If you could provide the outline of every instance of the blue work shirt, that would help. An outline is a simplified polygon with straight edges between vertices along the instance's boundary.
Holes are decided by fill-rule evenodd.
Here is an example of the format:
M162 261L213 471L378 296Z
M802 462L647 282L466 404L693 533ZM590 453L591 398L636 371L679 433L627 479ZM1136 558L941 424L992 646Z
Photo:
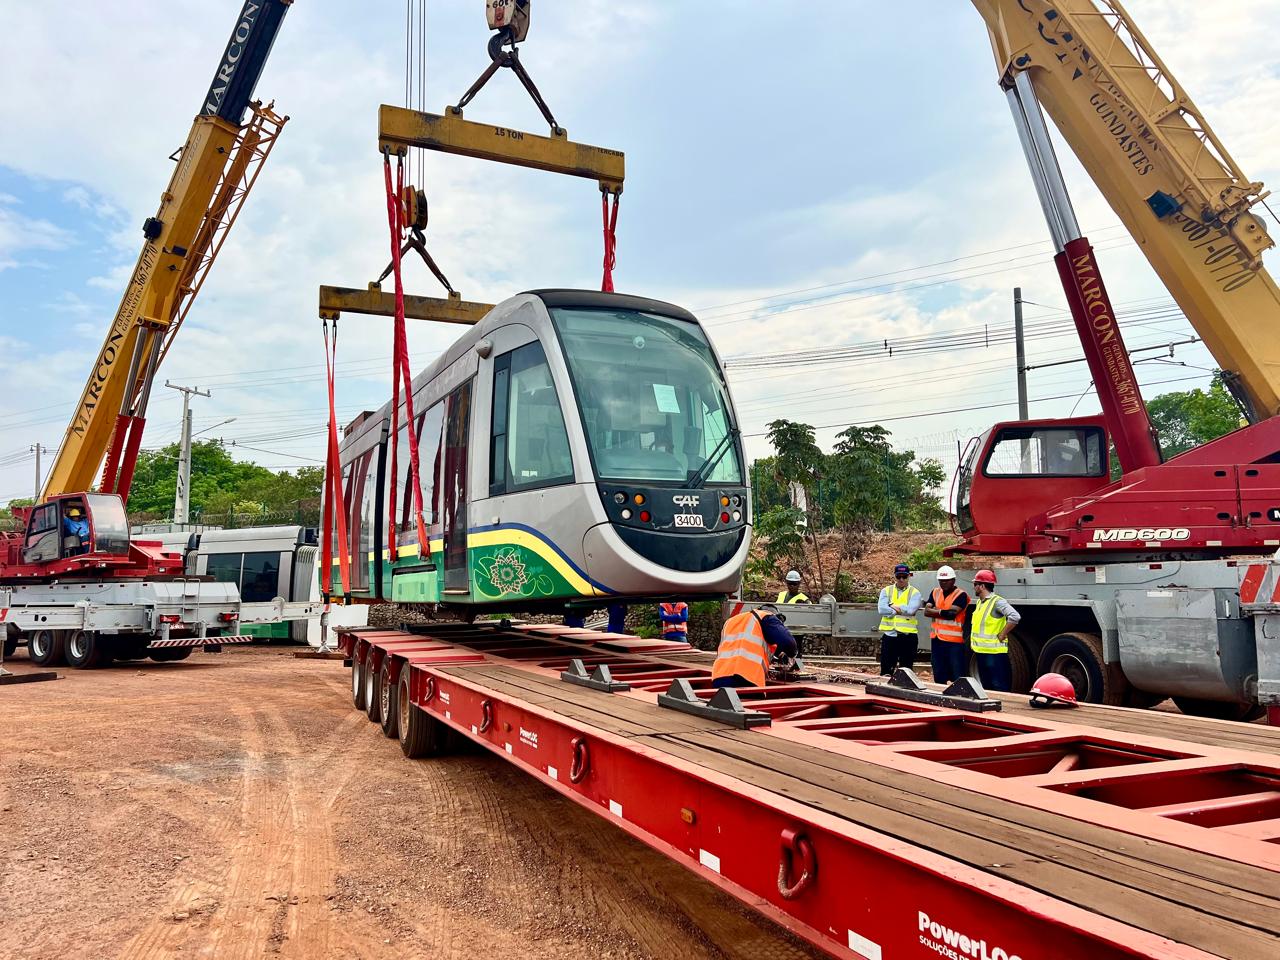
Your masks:
M765 640L768 645L776 648L777 652L783 653L791 657L797 657L799 650L798 645L790 632L776 615L769 614L759 618Z
M75 535L83 542L87 541L89 537L89 524L87 518L63 517L63 528L65 533L69 535Z

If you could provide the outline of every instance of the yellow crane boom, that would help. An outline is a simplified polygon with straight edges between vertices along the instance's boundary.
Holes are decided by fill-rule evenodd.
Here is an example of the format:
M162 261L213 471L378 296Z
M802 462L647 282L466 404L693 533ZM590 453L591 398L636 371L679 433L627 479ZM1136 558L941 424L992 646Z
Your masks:
M1117 0L971 0L986 22L997 64L1005 84L1018 72L1027 72L1041 104L1207 346L1253 421L1280 413L1280 290L1262 265L1261 254L1275 244L1254 208L1268 196L1261 183L1249 181L1188 95Z

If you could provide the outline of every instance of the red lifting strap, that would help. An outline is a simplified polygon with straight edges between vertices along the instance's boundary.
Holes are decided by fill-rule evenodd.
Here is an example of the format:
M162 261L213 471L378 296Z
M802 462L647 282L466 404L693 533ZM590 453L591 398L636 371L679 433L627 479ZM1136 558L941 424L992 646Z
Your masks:
M347 526L347 508L343 492L336 417L335 390L337 323L335 319L333 338L330 342L328 321L323 323L329 411L328 445L323 495L322 548L323 563L321 580L325 597L329 596L332 584L333 534L332 527L336 514L340 580L344 596L350 595L350 555Z
M401 251L404 232L402 198L404 187L404 166L402 157L397 157L396 183L393 188L389 153L384 153L384 173L395 291L395 313L393 331L393 379L391 441L391 474L388 534L389 555L392 563L398 558L396 497L397 457L399 422L399 387L402 380L404 387L410 466L409 475L413 493L419 557L428 557L430 552L426 528L420 478L419 448L412 392L412 378L408 353L401 262Z
M610 194L602 189L602 209L604 240L604 250L602 292L614 292L614 286L612 273L616 263L616 226L620 201L620 194L613 194L612 210L610 210Z

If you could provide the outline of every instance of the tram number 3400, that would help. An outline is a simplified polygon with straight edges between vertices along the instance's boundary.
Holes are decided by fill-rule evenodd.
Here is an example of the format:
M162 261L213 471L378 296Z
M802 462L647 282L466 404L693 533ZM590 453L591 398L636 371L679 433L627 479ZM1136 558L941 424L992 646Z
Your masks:
M704 517L700 514L682 514L678 513L674 515L674 526L688 528L705 528Z

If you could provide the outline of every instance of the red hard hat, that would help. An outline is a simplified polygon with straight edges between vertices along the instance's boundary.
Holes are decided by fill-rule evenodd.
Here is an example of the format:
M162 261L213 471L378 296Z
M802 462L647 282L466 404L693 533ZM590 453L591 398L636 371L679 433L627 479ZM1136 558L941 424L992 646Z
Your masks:
M1061 674L1049 673L1040 677L1031 688L1030 704L1034 707L1048 707L1058 704L1074 707L1078 705L1076 691L1070 680Z
M974 583L985 583L994 585L997 582L995 574L991 569L981 569L975 574Z

